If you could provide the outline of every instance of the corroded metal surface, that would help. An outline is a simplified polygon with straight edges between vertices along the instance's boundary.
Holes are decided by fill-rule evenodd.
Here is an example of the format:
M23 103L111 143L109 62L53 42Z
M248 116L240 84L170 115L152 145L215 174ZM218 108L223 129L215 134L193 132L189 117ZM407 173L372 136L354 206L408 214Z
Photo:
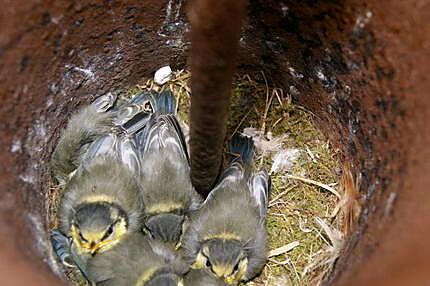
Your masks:
M315 114L322 129L342 153L360 179L360 189L365 198L364 210L357 229L328 281L339 285L425 285L430 251L426 241L430 234L427 221L430 216L428 186L430 182L430 101L426 99L430 86L428 67L430 0L414 1L298 1L252 0L249 7L249 18L240 41L240 70L258 76L261 69L296 100ZM174 68L184 67L188 44L186 34L189 26L184 19L184 9L179 0L165 1L81 1L79 5L66 1L4 1L0 14L0 147L0 281L14 285L55 285L51 269L55 270L56 265L51 258L45 238L45 205L47 170L46 164L61 129L70 115L77 107L106 92L121 90L133 85L143 76L148 76L159 67L168 63Z
M377 137L381 152L384 156L377 157L388 161L384 172L386 180L382 180L382 187L375 190L368 207L369 218L361 228L363 235L354 248L351 244L351 253L347 253L352 259L343 258L339 263L347 266L337 268L345 272L341 279L335 280L337 285L428 285L430 281L428 271L430 264L428 258L430 254L430 247L424 239L430 235L430 228L426 227L430 214L430 195L428 191L430 166L430 103L428 95L430 88L429 68L430 56L429 50L430 44L430 1L369 1L368 8L374 10L374 18L369 29L374 32L377 44L374 57L379 60L385 59L391 67L391 72L383 72L382 76L389 79L384 89L374 95L378 109L383 111L384 117L388 117L387 124L388 128L396 130L393 135L386 138L382 134ZM375 68L376 81L382 75ZM391 145L398 148L390 150Z
M247 6L247 0L224 1L218 0L196 0L190 4L189 16L192 29L191 34L191 58L190 62L192 77L192 91L190 117L190 148L191 180L197 191L206 197L215 183L221 169L223 148L226 130L228 114L228 105L230 98L233 74L235 69L240 33Z
M173 5L168 10L168 5L162 1L132 1L128 3L116 1L6 1L0 10L0 96L1 100L0 113L0 147L1 173L0 182L0 238L1 266L0 282L6 282L8 278L11 285L24 285L25 276L6 274L12 269L18 273L31 273L35 283L25 283L35 285L40 281L40 285L55 285L50 269L42 260L49 263L53 270L58 269L46 240L45 227L46 199L48 188L44 183L49 175L47 165L52 148L58 138L58 134L72 112L79 106L106 92L123 90L137 83L144 75L149 76L159 67L170 63L173 69L181 67L185 64L183 49L188 45L184 38L186 24L180 21L184 13L182 5ZM4 267L5 263L10 263L10 267Z

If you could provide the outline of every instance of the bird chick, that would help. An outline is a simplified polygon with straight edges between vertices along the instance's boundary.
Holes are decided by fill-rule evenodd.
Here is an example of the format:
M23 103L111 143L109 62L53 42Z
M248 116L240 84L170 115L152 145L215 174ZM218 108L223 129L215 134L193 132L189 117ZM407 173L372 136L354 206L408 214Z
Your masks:
M73 116L64 132L52 157L51 164L54 175L63 183L64 195L61 200L59 216L62 223L61 230L53 230L51 240L55 251L63 263L69 267L72 258L84 273L87 256L110 247L120 240L124 233L132 232L141 227L137 221L143 211L139 192L135 177L140 175L141 153L137 145L143 129L153 112L162 112L173 109L172 105L166 104L166 96L172 96L166 92L159 94L152 92L143 92L122 105L117 109L111 107L116 99L110 94L100 97L88 107L83 108L80 112Z
M236 135L232 140L230 147L231 160L228 168L224 171L218 184L211 192L199 210L190 217L190 224L182 239L183 255L193 263L192 267L198 269L205 268L230 285L236 285L241 281L248 281L260 272L267 259L265 221L269 194L271 188L270 177L264 170L253 175L252 170L253 152L253 139Z
M116 158L108 155L101 155L80 167L77 172L66 186L65 192L60 203L59 216L61 223L61 232L71 239L70 251L73 258L85 275L86 263L89 257L112 248L128 234L136 232L140 229L141 223L140 219L144 203L140 200L139 187L133 173Z
M160 109L158 101L159 101L161 96L154 91L146 91L137 95L119 107L116 118L114 120L114 125L120 128L120 130L129 135L134 134L144 127L150 116L153 112L158 111L158 113Z
M144 225L144 230L154 238L166 242L174 243L178 242L182 233L183 224L188 214L199 207L201 201L201 197L194 189L191 183L190 176L190 168L187 148L183 133L179 124L174 114L164 114L154 113L147 124L141 138L143 139L142 145L142 175L140 178L140 184L142 188L142 195L145 206ZM175 98L169 93L164 99L167 106L174 106Z
M163 104L165 98L153 92L146 92L139 95L121 106L117 110L107 111L109 98L102 97L97 100L89 107L85 108L72 118L61 139L52 159L52 166L60 166L60 160L73 161L73 165L68 164L68 170L63 172L64 192L60 202L59 216L61 223L61 230L52 230L51 239L54 250L64 265L69 266L73 263L87 276L86 266L88 258L99 252L111 249L127 235L141 229L141 222L140 218L143 211L143 205L136 177L140 175L141 154L137 145L138 137L153 111L162 110L167 107ZM96 119L107 116L109 120L103 121L102 128L96 132L94 127ZM60 168L53 168L54 174L59 174Z
M212 273L211 272L204 269L191 269L186 275L184 278L184 285L187 286L226 286L227 284L222 280L218 278Z
M142 234L137 233L129 236L109 251L101 253L91 259L88 264L88 279L97 285L110 286L176 286L183 285L182 276L188 271L189 265L183 262L176 254L174 250L165 245L160 242L150 239Z

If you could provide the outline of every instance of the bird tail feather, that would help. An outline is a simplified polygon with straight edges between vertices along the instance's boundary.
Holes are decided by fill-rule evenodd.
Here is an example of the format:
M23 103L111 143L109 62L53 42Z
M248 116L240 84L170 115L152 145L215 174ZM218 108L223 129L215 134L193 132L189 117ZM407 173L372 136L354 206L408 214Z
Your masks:
M252 162L254 155L254 143L252 138L250 137L245 136L237 134L235 134L231 140L230 143L229 148L229 152L230 162L240 161L241 162L245 165L249 164Z
M155 111L161 114L172 114L176 115L177 112L176 107L176 100L171 91L167 90L160 93L157 101L158 105L158 110Z

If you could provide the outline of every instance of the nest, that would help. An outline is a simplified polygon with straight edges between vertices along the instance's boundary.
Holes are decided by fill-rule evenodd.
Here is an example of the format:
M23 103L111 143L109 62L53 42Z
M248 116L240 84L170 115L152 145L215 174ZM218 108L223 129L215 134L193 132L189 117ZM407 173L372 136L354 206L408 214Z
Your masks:
M314 115L292 102L291 97L281 89L270 85L263 72L259 78L252 78L247 75L236 76L234 81L226 141L238 132L254 137L257 155L255 164L257 169L264 168L272 173L272 192L267 221L267 228L269 236L269 260L259 277L246 285L318 285L331 270L342 249L345 241L357 219L360 209L358 185L347 165L341 166L339 152L333 148L317 127ZM188 113L190 105L190 72L180 71L173 74L171 79L165 85L159 86L150 78L122 94L119 100L124 101L145 90L161 91L169 88L177 99L178 115L183 122L188 124ZM60 193L59 187L52 182L48 194L49 205L47 215L49 226L53 228L58 225L56 214ZM87 285L77 271L69 270L65 273L74 285Z

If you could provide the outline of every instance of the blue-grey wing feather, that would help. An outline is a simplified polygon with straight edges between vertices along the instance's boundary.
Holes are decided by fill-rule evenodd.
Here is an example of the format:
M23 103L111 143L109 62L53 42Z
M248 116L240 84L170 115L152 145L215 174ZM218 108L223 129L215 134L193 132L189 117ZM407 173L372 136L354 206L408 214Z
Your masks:
M92 105L96 107L97 112L105 112L111 108L112 108L114 104L117 99L117 95L110 92L105 95L99 97L95 100L93 101Z
M116 152L119 159L124 164L129 167L129 169L137 173L139 173L141 168L140 164L139 153L136 141L134 137L125 137L120 139L118 143Z
M94 158L98 156L105 155L110 155L114 154L115 147L117 143L119 137L115 134L110 133L110 134L105 135L98 138L93 142L90 145L83 159L83 163L88 162Z
M226 185L237 182L244 179L244 168L241 162L237 161L235 161L230 164L222 174L217 185L214 187L206 198L204 202L205 203L212 199L212 198L216 193L219 190L223 189L227 187Z
M82 259L72 251L72 244L71 240L58 229L53 229L50 233L50 237L52 246L54 251L60 260L62 264L68 267L77 267L81 272L84 277L88 280L88 276L86 270L86 258Z
M249 188L259 207L260 212L260 216L263 220L266 217L268 206L271 190L271 180L269 174L265 171L260 171L252 177L249 182Z
M111 133L100 137L96 140L90 145L86 154L83 160L83 165L89 162L96 157L106 155L112 155L117 158L121 162L127 166L134 172L138 173L140 170L140 162L138 150L136 142L134 137L123 136L125 135L120 136L116 134Z
M171 114L176 115L177 112L176 107L176 100L170 90L167 90L160 93L158 99L157 103L158 103L157 109L156 111L161 114Z
M136 133L144 127L148 121L150 117L150 115L158 110L158 102L157 93L153 91L149 91L147 92L143 92L139 94L128 102L122 106L120 106L117 112L117 116L113 123L118 127L126 134L130 135Z
M52 246L54 251L60 260L62 264L63 264L69 267L76 267L76 266L72 258L72 256L70 250L70 242L69 238L64 235L60 230L56 229L55 229L51 231L50 236Z
M143 135L145 140L142 153L154 151L159 151L165 149L170 149L173 153L180 154L188 161L189 160L186 145L185 139L179 124L177 120L174 115L170 114L166 114L160 115L155 113L151 118Z

